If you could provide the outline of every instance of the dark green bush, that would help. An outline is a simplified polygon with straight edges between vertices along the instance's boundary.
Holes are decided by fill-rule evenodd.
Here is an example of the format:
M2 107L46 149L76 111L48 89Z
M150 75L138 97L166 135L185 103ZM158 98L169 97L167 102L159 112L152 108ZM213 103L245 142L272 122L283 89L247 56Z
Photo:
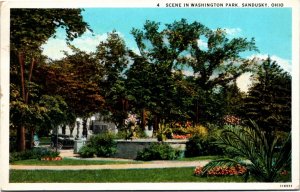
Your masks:
M115 141L115 137L113 134L109 133L102 133L104 134L99 134L91 137L88 146L93 148L94 150L95 148L95 154L99 157L107 157L111 156L116 153L117 149L117 142Z
M149 161L152 160L172 160L176 159L181 156L181 151L175 149L170 146L169 144L165 143L152 143L150 146L138 152L136 159L139 160Z
M202 156L209 155L221 155L223 154L223 150L221 148L214 144L215 140L214 139L209 137L207 138L201 137L200 135L196 135L192 137L191 137L187 143L186 142L186 147L185 156L188 157Z
M86 145L84 146L81 148L80 147L79 153L80 157L84 158L88 158L93 157L96 152L96 151L92 146Z
M40 159L44 157L55 157L59 156L60 153L55 151L53 151L47 148L37 147L39 148L34 148L30 150L27 150L23 152L16 152L10 153L10 162L19 161L17 160L35 159Z

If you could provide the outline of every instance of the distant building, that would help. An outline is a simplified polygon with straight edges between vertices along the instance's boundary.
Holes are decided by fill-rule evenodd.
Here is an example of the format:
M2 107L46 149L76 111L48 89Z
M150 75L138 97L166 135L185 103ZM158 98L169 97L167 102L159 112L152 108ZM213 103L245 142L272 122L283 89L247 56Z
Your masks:
M94 134L100 134L106 132L110 132L117 133L118 131L116 126L114 123L107 120L106 120L104 116L101 116L101 114L96 114L86 120L87 134L87 138ZM58 129L58 134L63 134L70 135L75 138L83 138L83 131L84 133L83 127L83 123L84 123L82 118L77 118L76 121L75 125L73 129L73 131L70 126L66 126L65 130L63 130L63 126L59 126ZM56 130L53 130L52 133L56 133Z

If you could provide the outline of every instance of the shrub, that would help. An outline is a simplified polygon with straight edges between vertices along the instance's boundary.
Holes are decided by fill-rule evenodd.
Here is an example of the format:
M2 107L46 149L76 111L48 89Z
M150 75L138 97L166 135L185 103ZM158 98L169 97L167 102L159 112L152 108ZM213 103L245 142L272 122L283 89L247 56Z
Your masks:
M208 129L205 127L201 125L198 125L194 127L188 127L186 131L187 131L188 134L193 135L199 135L203 137L207 137L208 135Z
M168 124L160 124L159 127L158 132L157 130L156 136L158 141L165 141L166 139L170 139L172 138L172 134L173 134L172 130L169 126Z
M147 138L147 136L144 130L138 126L136 128L136 137L139 138Z
M81 148L80 147L79 153L80 157L84 158L88 158L93 157L96 152L96 151L92 146L86 145L84 146Z
M222 155L223 153L222 149L213 143L216 141L211 137L209 137L205 138L197 134L190 138L188 142L186 143L186 147L185 156L187 157L191 157L209 155Z
M116 139L125 139L126 140L130 137L128 132L125 130L118 130L116 137Z
M181 156L181 151L177 150L173 148L168 144L166 143L152 143L150 146L138 152L137 157L136 159L139 160L149 161L150 160L171 160L176 159Z
M10 153L10 162L19 161L17 160L35 159L40 159L44 157L55 157L59 156L60 153L55 151L49 150L51 149L45 148L40 147L38 148L34 148L30 150L27 150L22 152L18 152Z
M212 161L205 165L203 169L203 175L210 170L218 166L232 166L239 164L247 168L245 179L246 182L250 175L256 180L260 182L275 182L279 181L282 174L287 174L291 163L291 133L281 145L278 141L278 138L272 133L267 133L254 122L250 119L251 125L249 127L225 125L218 140L218 145L223 147L228 157L226 157ZM278 147L278 151L274 150ZM245 161L246 158L249 161Z
M115 136L111 133L102 133L104 134L99 134L91 137L90 142L88 145L90 147L94 149L95 149L95 154L99 157L108 157L116 153L117 148L117 144L115 140Z
M174 128L173 131L173 138L176 139L185 139L190 138L190 137L195 135L199 135L203 137L207 137L208 135L208 129L205 127L201 125L198 125L193 127L191 126L187 127L183 128L183 127L178 128Z

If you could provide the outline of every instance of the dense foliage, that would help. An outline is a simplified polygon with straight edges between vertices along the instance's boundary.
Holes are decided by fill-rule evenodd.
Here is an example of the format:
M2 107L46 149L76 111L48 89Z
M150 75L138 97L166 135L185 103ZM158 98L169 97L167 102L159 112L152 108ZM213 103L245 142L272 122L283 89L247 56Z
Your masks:
M173 160L179 158L181 155L182 151L172 148L169 144L165 143L151 143L150 146L138 152L136 159L139 160L147 161L154 160Z
M96 152L95 148L91 147L93 146L87 145L85 145L81 147L78 153L79 153L80 157L85 158L89 158L94 157L94 156Z
M99 157L107 157L111 156L116 153L117 144L115 140L115 136L113 134L109 133L102 133L104 134L93 135L90 139L87 145L82 147L79 152L80 156L83 157L92 157L95 155Z
M129 83L137 92L132 91L130 95L133 100L138 100L139 105L134 107L147 108L153 115L154 130L158 130L158 124L163 120L167 123L171 121L192 119L191 120L196 123L213 120L213 113L217 112L218 105L213 106L215 98L210 96L216 94L216 88L228 84L245 72L250 70L252 63L248 60L240 57L240 52L256 50L254 38L249 41L243 38L234 38L230 40L226 37L225 31L221 29L212 30L198 22L189 23L184 19L166 25L163 29L159 22L149 21L145 22L143 30L134 28L132 32L139 49L139 55L135 56L135 62L132 69L129 70L129 77L133 77L133 83ZM183 68L191 68L194 75L194 78L187 78L183 73ZM207 43L207 48L200 47L198 43L201 40ZM145 67L145 70L141 70L141 74L137 71L138 67L137 65ZM150 82L144 82L145 77L150 77Z
M223 155L223 153L222 149L215 144L213 144L217 141L214 138L210 137L203 137L197 134L190 138L186 144L186 147L185 156L188 157L204 156L209 155Z
M281 68L275 61L271 61L268 57L262 64L257 67L257 73L253 77L254 84L251 88L248 95L245 99L245 104L244 111L246 118L249 118L255 121L259 126L270 134L275 131L282 131L289 132L291 129L291 76Z
M33 73L36 67L45 63L45 58L41 53L41 45L45 43L49 38L55 34L57 28L61 27L65 29L67 36L67 41L70 41L84 33L89 27L87 23L83 21L83 18L81 14L82 9L11 9L10 26L10 52L11 58L10 63L11 83L10 81L11 93L11 115L13 119L19 119L19 121L12 121L11 127L16 132L19 151L24 151L26 147L25 143L26 141L26 132L31 132L31 141L33 138L33 134L39 124L44 121L44 112L47 116L48 109L42 105L39 105L40 99L44 94L50 101L52 95L48 95L42 92L42 85L35 82ZM57 103L52 111L51 107L50 108L52 115L54 111L60 112L63 110L55 108ZM51 121L59 124L63 122L54 118ZM57 101L62 103L62 101Z

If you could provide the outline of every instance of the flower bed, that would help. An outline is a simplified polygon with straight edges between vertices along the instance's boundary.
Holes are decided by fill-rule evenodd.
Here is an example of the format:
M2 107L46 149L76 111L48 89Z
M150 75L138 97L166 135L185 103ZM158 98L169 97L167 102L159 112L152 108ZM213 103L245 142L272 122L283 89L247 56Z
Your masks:
M246 167L239 165L235 165L237 166L226 167L228 166L217 166L211 169L206 172L203 171L203 167L199 166L195 168L194 173L195 176L230 176L236 176L245 174L247 170Z
M288 175L289 172L286 170L282 170L280 173L280 175L284 175L282 176Z
M231 125L239 125L241 123L241 119L233 115L225 115L227 116L223 116L225 117L223 118L225 123Z
M172 137L174 139L187 139L191 137L191 135L190 134L184 135L179 135L173 134Z

